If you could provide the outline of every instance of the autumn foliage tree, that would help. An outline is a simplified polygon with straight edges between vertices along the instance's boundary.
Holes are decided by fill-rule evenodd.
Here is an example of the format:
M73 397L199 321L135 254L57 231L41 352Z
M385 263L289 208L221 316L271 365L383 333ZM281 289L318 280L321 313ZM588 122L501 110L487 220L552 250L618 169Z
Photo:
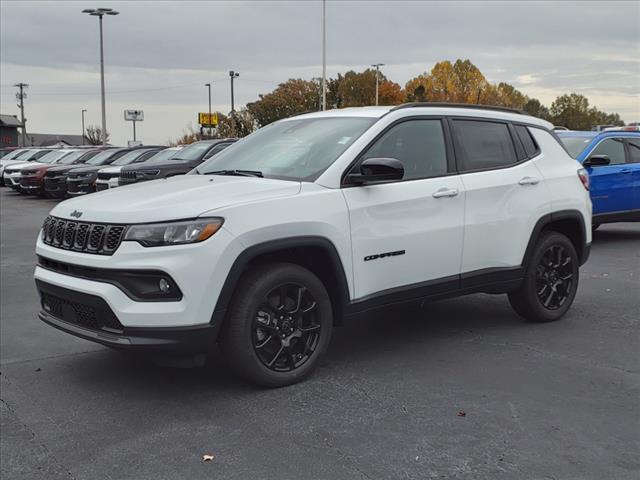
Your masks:
M592 126L601 124L614 125L625 125L618 114L608 114L599 110L594 107L590 107L588 99L585 96L574 93L559 96L552 104L550 110L550 114L552 122L557 125L562 125L573 130L589 130Z
M280 119L289 117L298 114L311 111L316 111L319 109L320 89L320 83L314 80L310 81L299 79L291 79L283 83L279 84L275 90L268 94L260 95L257 101L247 104L246 109L253 117L259 126L263 126Z

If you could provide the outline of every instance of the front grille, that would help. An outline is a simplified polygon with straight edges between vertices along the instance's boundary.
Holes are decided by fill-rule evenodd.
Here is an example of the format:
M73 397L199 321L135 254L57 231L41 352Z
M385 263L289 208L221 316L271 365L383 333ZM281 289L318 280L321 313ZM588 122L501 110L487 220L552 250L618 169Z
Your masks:
M106 302L98 297L86 294L82 294L64 289L59 290L69 292L69 295L57 295L45 289L41 288L39 290L42 308L51 315L63 321L93 330L102 330L122 332L124 328ZM74 301L77 297L78 301Z
M136 179L136 172L134 171L130 171L122 170L120 173L120 178L127 179Z
M20 182L22 186L26 187L31 186L41 186L42 182L42 179L34 178L28 178L22 177Z
M109 188L108 184L102 183L96 183L96 190L99 191L107 190Z
M111 178L117 177L118 175L118 173L99 172L97 176L98 179L104 180L108 180Z
M94 254L112 255L121 243L125 230L125 226L121 225L116 225L92 223L87 223L61 219L56 217L49 216L45 220L43 227L43 242L48 245L60 248Z

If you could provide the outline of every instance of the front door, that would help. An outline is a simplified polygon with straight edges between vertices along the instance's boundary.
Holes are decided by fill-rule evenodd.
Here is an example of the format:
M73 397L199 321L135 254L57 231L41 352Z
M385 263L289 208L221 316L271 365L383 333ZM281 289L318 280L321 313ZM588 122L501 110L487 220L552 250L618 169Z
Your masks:
M342 190L349 210L351 229L355 293L356 299L392 290L409 293L431 280L436 287L439 282L457 285L462 247L464 212L464 190L460 177L450 172L442 120L433 118L405 120L392 126L366 150L358 162L368 158L394 158L403 162L405 173L403 180L391 183L359 186L345 186Z
M626 162L624 138L607 138L602 141L590 152L589 157L595 155L605 155L609 157L610 165L587 167L590 179L590 192L593 205L593 215L608 214L628 210L627 192L631 184L632 168Z

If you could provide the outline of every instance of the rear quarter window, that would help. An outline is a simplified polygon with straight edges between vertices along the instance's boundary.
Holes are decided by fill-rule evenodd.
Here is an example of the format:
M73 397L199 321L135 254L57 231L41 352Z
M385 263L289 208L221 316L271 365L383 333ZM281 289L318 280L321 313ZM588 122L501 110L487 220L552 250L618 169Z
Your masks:
M527 127L522 125L515 125L515 130L524 148L526 154L529 159L537 155L540 151L531 133Z

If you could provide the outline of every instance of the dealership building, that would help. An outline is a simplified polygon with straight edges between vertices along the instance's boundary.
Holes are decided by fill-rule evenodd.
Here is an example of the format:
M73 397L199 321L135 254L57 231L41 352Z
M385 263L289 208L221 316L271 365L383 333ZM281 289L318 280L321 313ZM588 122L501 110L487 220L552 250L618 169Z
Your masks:
M87 138L80 135L54 134L31 133L27 132L25 139L25 145L22 145L22 135L18 130L23 127L17 116L1 114L0 117L0 147L32 146L37 147L49 147L54 146L59 147L88 144L90 143Z

